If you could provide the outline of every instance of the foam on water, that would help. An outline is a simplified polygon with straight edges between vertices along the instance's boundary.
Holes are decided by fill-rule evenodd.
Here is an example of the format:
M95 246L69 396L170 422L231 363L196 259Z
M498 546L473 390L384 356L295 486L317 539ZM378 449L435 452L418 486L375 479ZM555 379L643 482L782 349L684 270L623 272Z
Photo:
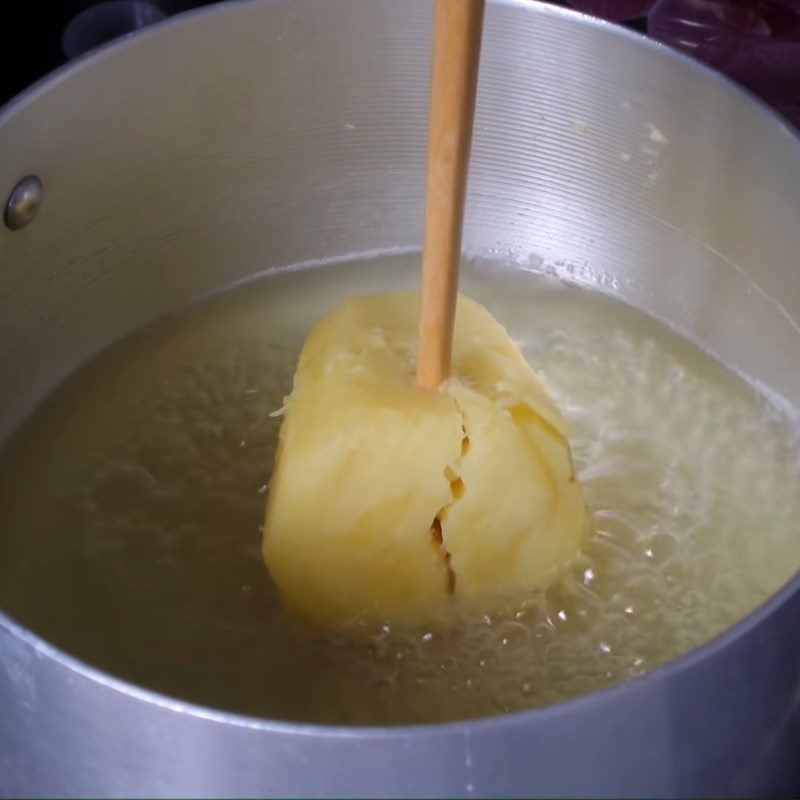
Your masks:
M56 391L6 447L0 465L0 606L59 646L122 677L173 695L220 708L282 718L359 723L400 723L461 718L557 702L643 672L717 635L768 597L800 567L800 468L794 437L785 420L737 378L656 322L599 294L564 287L523 272L470 264L465 270L464 290L483 303L507 326L574 425L573 454L596 524L596 535L558 585L508 604L500 613L476 615L447 630L371 629L360 643L313 634L286 622L260 558L260 528L279 420L272 415L289 389L296 356L311 323L346 295L415 285L416 259L394 257L279 274L205 302L112 348Z

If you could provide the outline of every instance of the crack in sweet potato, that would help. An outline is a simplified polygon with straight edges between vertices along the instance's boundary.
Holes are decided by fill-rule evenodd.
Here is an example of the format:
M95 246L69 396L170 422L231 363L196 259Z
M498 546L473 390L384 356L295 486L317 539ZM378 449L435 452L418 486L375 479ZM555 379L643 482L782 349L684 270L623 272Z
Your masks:
M456 583L456 575L451 565L451 555L444 544L443 527L443 519L448 509L463 496L466 489L463 479L449 464L444 470L444 474L449 483L451 495L451 500L437 512L430 526L430 533L433 541L441 555L447 572L447 592L451 595L455 593ZM458 461L454 466L457 468L468 451L470 446L470 440L464 424L462 422L462 432L461 451Z

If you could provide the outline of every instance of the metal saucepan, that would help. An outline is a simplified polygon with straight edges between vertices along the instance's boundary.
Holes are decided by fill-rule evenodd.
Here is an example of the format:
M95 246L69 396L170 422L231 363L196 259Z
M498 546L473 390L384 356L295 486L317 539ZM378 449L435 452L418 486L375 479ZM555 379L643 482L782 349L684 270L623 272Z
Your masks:
M270 267L359 252L420 245L431 3L420 0L259 0L228 4L178 18L90 55L28 92L0 114L0 193L30 173L39 176L45 196L39 212L22 203L16 230L0 228L0 435L6 435L56 382L99 349L191 299ZM497 0L487 9L465 245L469 253L514 261L524 269L570 264L573 278L596 284L682 330L742 373L800 406L799 333L800 299L800 142L774 115L726 80L639 36L570 12L522 0ZM97 672L0 613L0 792L12 795L394 795L776 795L796 792L800 779L800 575L757 611L713 642L639 679L551 708L470 722L385 729L349 729L252 719L186 705ZM668 134L669 154L654 181L645 168L623 163L619 154L638 147L649 123Z

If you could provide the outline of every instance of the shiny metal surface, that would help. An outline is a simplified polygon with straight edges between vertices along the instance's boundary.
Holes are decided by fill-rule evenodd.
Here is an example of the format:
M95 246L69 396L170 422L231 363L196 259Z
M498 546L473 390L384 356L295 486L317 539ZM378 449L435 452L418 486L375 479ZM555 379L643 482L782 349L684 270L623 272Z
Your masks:
M43 201L43 186L39 178L34 175L28 175L20 180L12 190L8 197L4 211L4 223L11 230L19 230L25 227L36 217Z
M420 0L282 0L222 5L166 23L83 60L19 100L0 116L0 187L34 171L47 183L48 199L35 225L23 236L0 229L0 436L8 433L53 384L105 345L198 295L281 265L373 250L419 246L421 234L430 3ZM465 238L468 253L508 261L510 268L548 271L608 291L662 318L795 407L800 406L800 143L772 114L722 79L649 41L569 12L517 0L487 7ZM791 795L800 782L800 580L798 576L767 604L716 641L638 680L549 709L466 723L396 729L340 729L248 719L181 704L104 676L51 647L0 613L0 793L12 795L240 795L496 795Z

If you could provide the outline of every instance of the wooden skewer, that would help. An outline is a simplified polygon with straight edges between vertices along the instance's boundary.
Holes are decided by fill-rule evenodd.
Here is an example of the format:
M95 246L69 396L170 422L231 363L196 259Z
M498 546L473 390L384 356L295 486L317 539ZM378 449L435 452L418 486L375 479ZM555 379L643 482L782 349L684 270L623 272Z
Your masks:
M434 22L429 119L427 175L422 266L422 291L417 372L417 385L426 390L436 390L449 375L456 304L466 183L474 113L482 23L485 0L436 0Z

